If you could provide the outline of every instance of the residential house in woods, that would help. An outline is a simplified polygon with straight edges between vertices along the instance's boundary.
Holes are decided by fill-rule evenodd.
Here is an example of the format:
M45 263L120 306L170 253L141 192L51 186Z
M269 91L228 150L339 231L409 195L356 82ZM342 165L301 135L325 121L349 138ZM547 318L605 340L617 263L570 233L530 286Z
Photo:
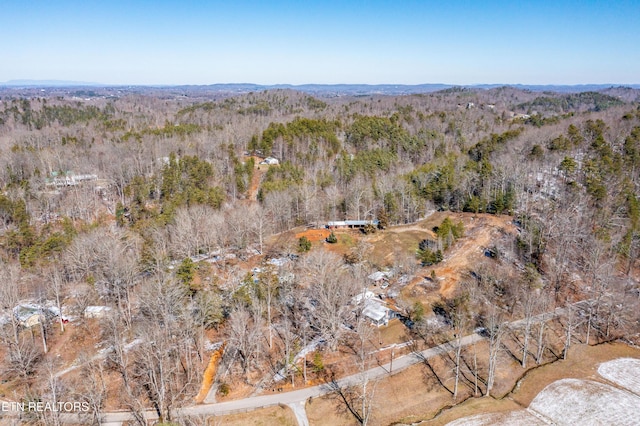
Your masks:
M37 305L31 304L22 304L14 307L14 315L17 320L21 326L28 328L35 326L45 321L45 312L43 308Z
M22 327L30 328L41 323L45 323L54 318L61 316L61 314L57 307L53 306L45 306L34 303L23 303L13 307L13 313L15 318ZM63 316L62 319L64 322L68 322L68 318Z
M366 291L357 295L352 299L352 303L357 306L362 308L361 313L363 316L370 320L372 324L378 326L387 325L393 315L393 311L381 300L371 291Z
M391 275L392 275L391 272L385 271L376 271L368 276L367 278L372 281L376 285L388 280Z
M379 327L383 325L387 325L389 321L392 317L392 311L380 300L372 299L365 302L365 306L362 312L362 314L366 317L375 325Z
M266 158L260 162L260 164L265 165L277 165L279 164L279 160L273 157L268 157Z
M72 171L68 171L63 173L55 172L51 173L51 178L47 179L47 184L56 186L57 187L75 186L88 181L94 181L98 179L98 176L94 174L76 174Z

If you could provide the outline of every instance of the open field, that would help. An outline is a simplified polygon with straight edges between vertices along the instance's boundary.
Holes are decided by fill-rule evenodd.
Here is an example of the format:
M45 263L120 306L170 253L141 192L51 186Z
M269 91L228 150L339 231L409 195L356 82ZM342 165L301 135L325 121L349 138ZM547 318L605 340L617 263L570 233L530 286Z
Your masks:
M488 413L465 417L447 424L450 426L512 424L542 425L550 423L561 425L573 425L577 424L590 425L637 425L639 420L640 396L598 381L568 378L555 381L548 385L536 396L527 409L496 413ZM600 364L598 369L599 379L605 378L628 390L634 389L639 390L637 378L640 372L640 360L632 358L620 358Z
M640 349L619 343L594 346L575 345L572 349L568 360L561 360L524 371L515 362L511 364L506 356L500 362L500 369L505 373L500 376L506 381L502 398L473 398L470 388L462 388L458 399L461 403L455 406L450 393L433 382L433 377L424 364L419 364L375 384L376 409L373 413L371 424L380 425L395 423L405 424L418 422L423 425L443 425L452 422L456 425L531 424L544 424L533 414L522 410L536 399L545 387L559 380L570 378L578 380L605 381L598 373L598 367L601 363L623 357L633 357L640 360ZM353 417L342 409L334 397L326 396L307 402L307 414L311 425L356 424ZM432 365L436 371L443 372L446 366L436 360ZM632 400L625 401L621 409L627 409ZM453 383L443 375L445 385L449 386ZM477 350L482 353L483 348L479 344ZM621 391L614 389L613 394Z
M561 379L547 386L530 404L529 409L534 411L553 421L557 424L573 425L578 424L587 424L598 425L602 424L621 425L638 425L638 407L640 407L640 398L629 394L614 387L593 381L573 379Z
M605 382L598 372L599 365L622 357L640 359L640 349L621 343L613 343L594 346L576 345L572 347L569 358L565 360L560 360L530 370L518 381L516 386L503 399L484 398L468 400L458 406L442 412L438 417L422 424L431 426L448 424L457 419L465 419L456 424L478 424L498 424L503 415L508 419L521 414L512 414L512 410L521 410L529 407L532 402L541 395L547 386L559 380L569 379ZM500 413L495 415L485 415L482 421L478 413L488 414L493 412ZM537 401L547 401L544 396ZM564 403L565 410L568 403Z
M601 364L598 370L599 375L613 383L639 396L640 396L640 359L628 358L622 358L611 361Z
M518 411L501 412L482 414L459 419L448 424L448 426L481 426L504 425L516 425L539 426L547 425L546 422L538 418L533 414L524 410L520 410Z

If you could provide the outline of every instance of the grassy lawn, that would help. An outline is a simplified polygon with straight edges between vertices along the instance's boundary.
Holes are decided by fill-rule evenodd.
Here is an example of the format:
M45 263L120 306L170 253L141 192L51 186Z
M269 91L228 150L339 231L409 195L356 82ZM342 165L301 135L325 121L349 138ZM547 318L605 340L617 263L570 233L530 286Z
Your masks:
M595 346L573 345L568 361L561 360L524 371L516 362L510 362L507 358L503 358L500 365L501 373L500 382L495 389L500 398L486 397L473 398L471 388L463 386L459 392L459 404L455 405L451 393L433 381L432 376L426 367L419 364L376 383L371 382L368 386L375 386L374 407L370 425L386 425L394 423L411 423L423 421L422 425L442 425L457 419L477 414L495 412L506 412L525 408L542 389L552 382L564 378L578 378L603 381L597 373L598 365L603 362L622 357L631 357L640 358L640 350L621 343L614 343ZM306 403L307 415L312 425L346 425L357 424L353 416L345 411L344 407L333 396L325 396ZM452 384L451 376L446 366L438 360L434 360L433 365L450 389ZM478 345L479 356L485 348Z
M274 406L243 413L223 416L209 417L207 424L211 426L298 426L297 420L291 409L285 406Z

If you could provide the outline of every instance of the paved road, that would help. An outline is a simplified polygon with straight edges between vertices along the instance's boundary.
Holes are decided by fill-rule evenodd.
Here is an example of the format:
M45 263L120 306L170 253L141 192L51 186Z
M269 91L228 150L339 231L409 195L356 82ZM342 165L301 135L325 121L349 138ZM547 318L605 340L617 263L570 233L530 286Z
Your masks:
M324 395L332 392L338 387L352 386L360 383L363 375L359 373L342 378L335 382L283 393L275 393L219 403L208 403L183 408L173 411L173 418L188 416L216 416L248 411L259 408L283 404L291 406L301 426L306 426L308 421L304 412L304 402L308 399ZM450 350L452 342L424 350L418 353L412 353L393 359L393 372L391 372L391 362L365 371L369 380L381 378L387 375L401 371L411 366ZM102 420L105 425L113 426L120 425L124 422L134 420L133 416L129 411L104 413ZM533 316L531 321L535 322L543 320L551 316L564 313L565 308L557 308L553 311ZM461 338L461 346L467 346L482 340L482 337L475 333ZM82 423L77 414L61 414L61 421L68 423ZM154 410L148 410L143 413L146 420L157 420L158 416ZM73 366L56 374L57 378L81 366ZM525 320L512 321L509 326L514 327L522 326ZM105 358L108 352L95 355L93 359ZM127 347L135 345L140 341L133 341ZM18 413L7 412L3 414L11 416ZM589 301L581 301L574 303L575 306Z
M334 383L330 383L283 393L275 393L219 403L211 403L187 407L173 411L173 418L184 416L216 416L248 411L259 408L283 404L292 406L299 405L308 399L324 395L332 392L338 387L357 385L362 380L362 374L355 374L343 378ZM389 374L401 371L411 366L450 350L452 341L438 346L424 350L418 353L412 353L393 359L393 372L390 371L391 362L366 371L369 380L381 378ZM103 424L118 425L126 421L130 421L134 419L132 414L128 412L111 412L103 414ZM461 338L461 346L467 346L484 339L476 333ZM564 308L558 308L553 311L537 315L532 318L533 323L564 312ZM149 410L144 412L145 419L154 420L159 418L154 410ZM511 328L523 325L525 320L518 320L510 323ZM68 414L66 418L70 422L77 421L77 417ZM303 420L294 409L301 426L305 424ZM585 303L581 301L574 304Z
M299 401L301 402L288 404L288 405L294 413L298 422L298 426L310 426L309 423L308 418L306 414L306 407L305 409L306 401Z
M300 403L310 398L314 398L334 391L336 386L349 386L358 384L362 378L362 374L359 373L339 379L336 383L329 383L293 391L281 393L275 393L242 399L211 404L205 404L182 408L173 412L174 418L185 416L209 416L230 414L247 411L259 408L283 404L291 405ZM393 360L393 374L425 360L451 349L450 342L421 352L404 355ZM103 421L112 424L133 420L133 416L128 412L112 412L104 414ZM365 371L369 380L378 379L390 374L391 362ZM472 334L461 338L461 345L466 346L482 340L482 337L476 334ZM150 420L154 420L158 418L155 411L145 411L145 417Z

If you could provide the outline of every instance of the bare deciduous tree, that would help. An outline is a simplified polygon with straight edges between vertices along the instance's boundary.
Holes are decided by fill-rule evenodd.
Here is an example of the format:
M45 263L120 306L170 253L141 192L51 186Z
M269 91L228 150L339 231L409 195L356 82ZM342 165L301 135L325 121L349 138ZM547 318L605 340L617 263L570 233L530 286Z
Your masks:
M37 348L32 339L24 335L22 326L15 311L24 295L20 281L20 266L15 263L7 263L0 261L0 303L1 309L0 316L9 320L0 327L0 339L6 348L6 372L13 376L20 377L24 384L35 370L36 365L42 355L41 351Z
M309 309L316 322L320 332L326 340L331 350L335 350L344 331L343 323L351 315L352 307L349 302L362 287L358 282L350 277L345 268L342 259L336 255L325 251L312 251L301 260L301 276L307 287L307 296L309 304Z
M69 272L78 279L88 279L95 282L98 294L108 300L115 302L118 309L130 327L132 314L130 302L131 290L137 279L139 268L140 248L141 244L139 239L132 235L116 228L110 230L99 228L75 238L65 254L65 265L69 268Z

